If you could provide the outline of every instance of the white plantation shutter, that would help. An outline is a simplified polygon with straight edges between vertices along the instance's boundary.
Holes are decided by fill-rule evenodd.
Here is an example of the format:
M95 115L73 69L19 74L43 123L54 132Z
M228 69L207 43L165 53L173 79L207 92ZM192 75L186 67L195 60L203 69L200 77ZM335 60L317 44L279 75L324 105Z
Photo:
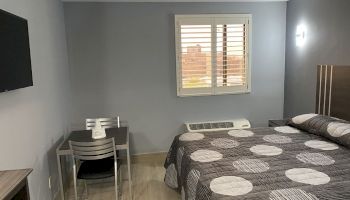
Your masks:
M251 15L175 15L176 34L177 90L179 96L211 95L231 93L245 93L250 91L250 84L249 49L250 25Z

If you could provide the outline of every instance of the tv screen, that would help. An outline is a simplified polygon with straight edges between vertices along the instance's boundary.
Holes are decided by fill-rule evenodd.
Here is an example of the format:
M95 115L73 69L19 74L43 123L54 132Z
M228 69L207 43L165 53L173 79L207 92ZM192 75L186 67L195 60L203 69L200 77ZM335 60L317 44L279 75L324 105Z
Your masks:
M0 9L0 92L8 91L26 87L34 85L33 84L31 65L30 49L29 44L28 25L27 20L7 12Z

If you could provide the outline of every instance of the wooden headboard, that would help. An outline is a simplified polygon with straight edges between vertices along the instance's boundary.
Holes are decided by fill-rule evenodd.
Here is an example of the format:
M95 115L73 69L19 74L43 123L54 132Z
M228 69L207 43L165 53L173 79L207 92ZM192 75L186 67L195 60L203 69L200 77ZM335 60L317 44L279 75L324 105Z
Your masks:
M323 65L317 65L317 81L316 104L316 113L321 114L327 115L339 118L350 121L350 66Z

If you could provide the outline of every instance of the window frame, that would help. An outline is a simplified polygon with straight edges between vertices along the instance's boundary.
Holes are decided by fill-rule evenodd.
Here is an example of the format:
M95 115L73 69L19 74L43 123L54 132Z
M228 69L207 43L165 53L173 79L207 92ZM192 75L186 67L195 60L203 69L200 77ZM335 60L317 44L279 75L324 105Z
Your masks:
M181 97L194 96L209 96L231 94L245 94L251 92L251 61L252 53L251 55L252 47L252 14L213 14L179 15L175 14L175 35L176 57L176 69L177 91L177 96ZM216 59L216 41L217 37L211 37L211 50L212 58L211 65L212 69L211 82L211 87L205 88L182 88L182 71L181 36L181 25L192 25L190 21L196 21L196 25L202 23L208 26L208 20L212 28L211 36L216 35L216 25L215 20L220 20L221 17L223 21L227 20L238 21L242 20L245 25L246 23L246 37L245 46L247 49L245 56L246 66L245 65L246 73L246 85L240 86L231 86L217 87L216 70L217 70Z

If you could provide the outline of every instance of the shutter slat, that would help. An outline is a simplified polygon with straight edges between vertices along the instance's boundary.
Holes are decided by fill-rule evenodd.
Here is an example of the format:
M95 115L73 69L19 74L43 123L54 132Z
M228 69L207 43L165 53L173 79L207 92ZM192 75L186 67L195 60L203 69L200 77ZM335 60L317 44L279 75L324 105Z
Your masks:
M243 65L237 65L238 67L233 67L228 69L227 71L233 71L245 69L245 67L239 67L242 66ZM196 69L188 69L185 71L191 72L195 72L202 71L204 70ZM219 72L224 69L221 68L221 70L219 67L217 70Z
M216 61L217 65L216 72L217 87L222 87L229 86L234 83L239 83L243 84L246 80L245 63L246 54L238 55L234 55L229 53L228 51L234 49L236 50L238 48L242 50L242 53L245 49L245 37L246 33L243 25L238 26L234 26L226 24L217 25L217 33L216 31L217 41L216 47L221 49L217 52ZM239 64L235 63L239 62Z
M182 67L181 71L182 77L182 88L196 88L211 87L211 50L212 46L211 29L212 25L181 25L181 32L179 40L181 42L181 59Z
M190 77L200 77L204 79L211 79L209 76L211 75L201 74L192 74L192 72ZM241 75L243 74L239 73L230 73L226 75L229 76L237 76L246 77ZM207 78L208 75L209 78ZM225 77L224 79L226 79ZM221 77L222 79L222 76Z
M205 17L205 14L203 18L199 17L189 18L182 16L176 22L177 33L175 37L177 42L177 53L180 53L177 58L179 59L177 63L181 65L181 88L186 89L191 92L198 87L198 92L212 93L208 90L203 88L213 88L212 92L215 93L215 88L223 88L218 91L230 91L225 89L229 87L237 86L236 89L243 89L247 82L248 77L246 64L247 55L247 27L246 23L248 18L231 18L227 16L218 18L212 15ZM216 25L215 22L222 22ZM183 19L184 25L181 24Z

